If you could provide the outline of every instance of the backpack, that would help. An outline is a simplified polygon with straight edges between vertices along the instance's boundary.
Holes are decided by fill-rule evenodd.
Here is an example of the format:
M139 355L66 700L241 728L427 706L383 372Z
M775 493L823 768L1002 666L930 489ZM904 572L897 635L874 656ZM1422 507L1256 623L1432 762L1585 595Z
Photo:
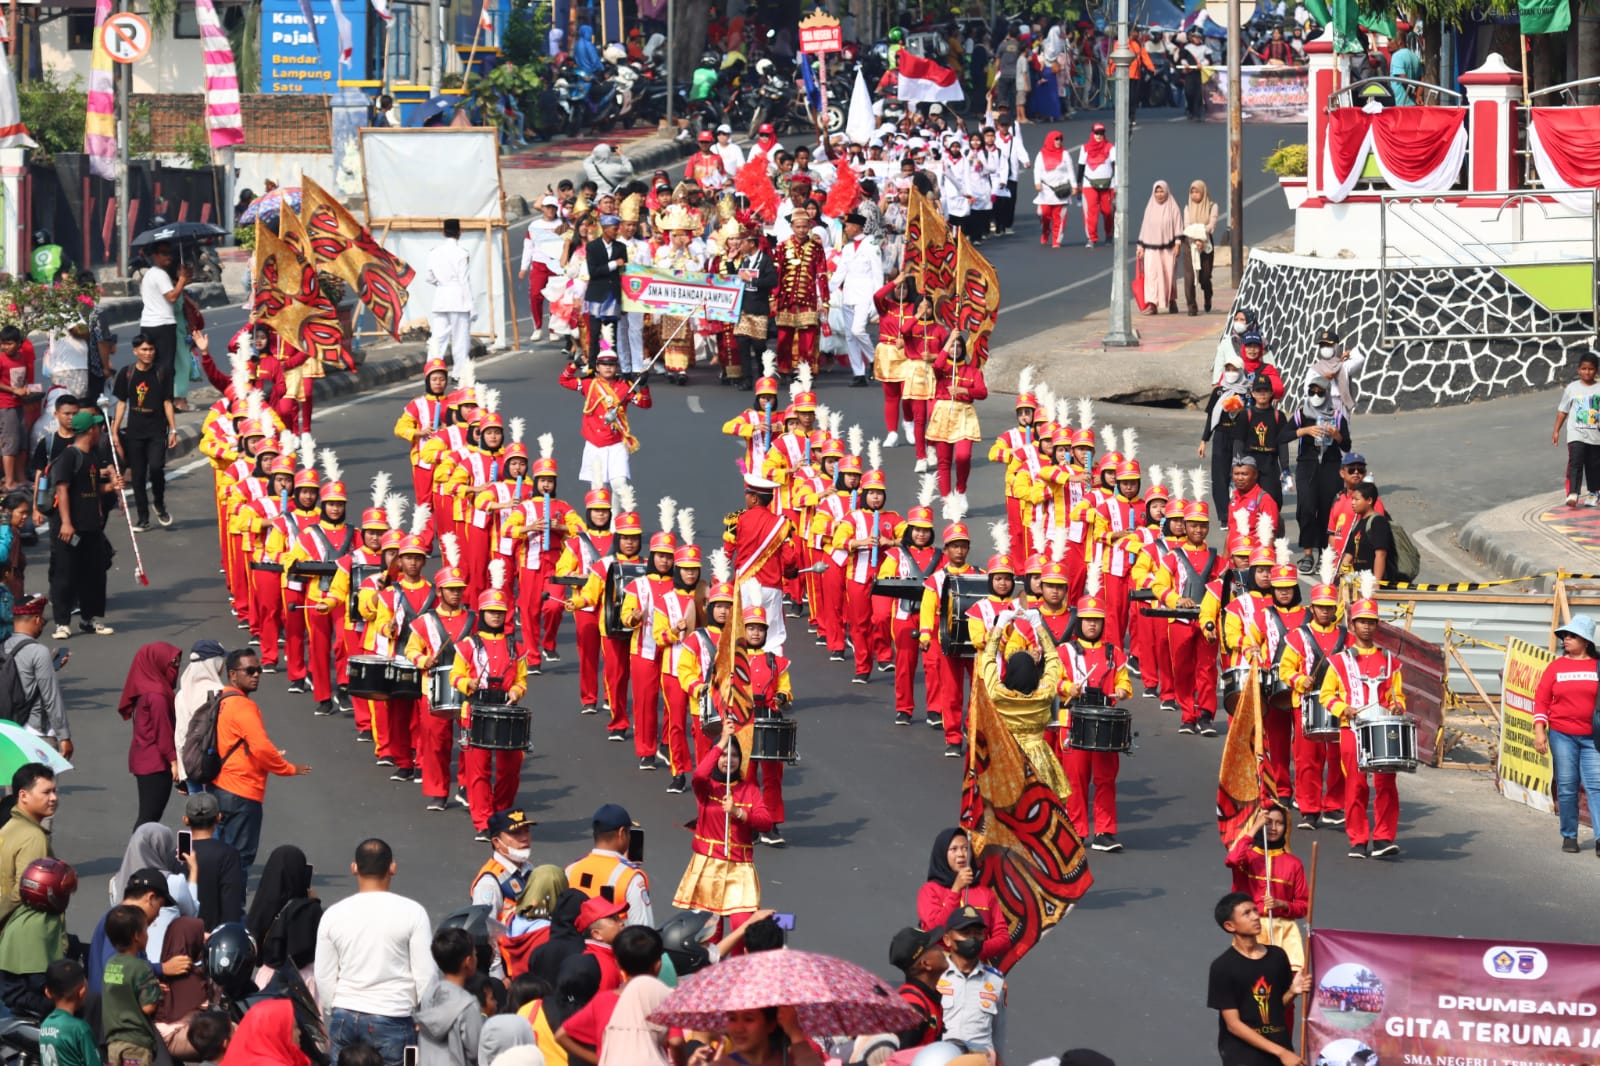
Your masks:
M245 741L241 738L224 754L217 751L218 726L221 706L229 692L224 688L211 695L192 717L181 750L182 764L190 780L203 784L215 782L226 762Z
M26 637L10 650L0 650L0 719L26 725L39 693L29 693L22 679L15 652L25 644L37 643L33 639Z
M1394 580L1410 583L1415 581L1420 571L1420 553L1414 541L1399 522L1390 517L1391 535L1395 546L1394 571Z

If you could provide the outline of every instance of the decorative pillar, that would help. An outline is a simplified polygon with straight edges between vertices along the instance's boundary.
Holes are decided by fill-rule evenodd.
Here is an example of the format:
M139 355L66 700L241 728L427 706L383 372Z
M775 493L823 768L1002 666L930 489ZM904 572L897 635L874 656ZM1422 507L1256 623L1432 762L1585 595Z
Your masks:
M1468 167L1468 190L1477 193L1517 189L1525 186L1516 153L1517 137L1517 108L1521 95L1522 77L1519 71L1509 67L1498 53L1491 53L1481 66L1459 76L1467 97L1469 136Z
M1327 105L1330 98L1345 85L1346 77L1345 65L1334 52L1331 29L1325 29L1320 35L1306 42L1304 48L1308 64L1307 107L1307 197L1320 197L1322 193L1323 162L1326 149Z

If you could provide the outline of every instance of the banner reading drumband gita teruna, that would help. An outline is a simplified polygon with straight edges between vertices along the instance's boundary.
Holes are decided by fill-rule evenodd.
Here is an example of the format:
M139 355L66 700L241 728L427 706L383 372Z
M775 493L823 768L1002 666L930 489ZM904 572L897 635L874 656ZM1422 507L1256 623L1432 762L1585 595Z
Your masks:
M1315 980L1304 1058L1312 1066L1393 1066L1452 1063L1538 1063L1547 1066L1580 1066L1600 1062L1600 946L1411 936L1316 929L1311 939L1310 967Z

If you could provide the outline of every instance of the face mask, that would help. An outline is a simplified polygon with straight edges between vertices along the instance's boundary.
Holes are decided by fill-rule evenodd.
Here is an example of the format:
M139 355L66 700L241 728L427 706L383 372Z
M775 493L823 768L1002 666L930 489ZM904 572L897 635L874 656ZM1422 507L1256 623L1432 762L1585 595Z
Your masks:
M1328 358L1334 356L1334 347L1325 345L1318 348L1319 357Z
M1325 405L1327 398L1325 394L1313 394L1308 398L1311 405L1319 408Z
M1246 328L1246 323L1235 321L1232 324L1232 332L1235 334L1242 334Z
M955 952L964 959L974 960L979 957L982 947L982 940L975 938L959 938L955 944Z
M1240 377L1239 371L1228 370L1224 372L1222 379L1223 383L1229 385L1236 384Z
M503 854L514 862L520 865L527 862L531 855L531 848L514 848L505 850Z

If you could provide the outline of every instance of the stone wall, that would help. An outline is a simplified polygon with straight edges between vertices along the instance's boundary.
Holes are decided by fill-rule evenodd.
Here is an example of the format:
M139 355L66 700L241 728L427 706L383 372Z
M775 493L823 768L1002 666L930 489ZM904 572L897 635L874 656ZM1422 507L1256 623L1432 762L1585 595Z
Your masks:
M242 151L273 152L330 152L332 143L329 99L323 95L243 94L240 99L245 135ZM204 123L204 97L200 94L134 94L134 103L148 105L154 149L158 152L172 152L185 132Z

